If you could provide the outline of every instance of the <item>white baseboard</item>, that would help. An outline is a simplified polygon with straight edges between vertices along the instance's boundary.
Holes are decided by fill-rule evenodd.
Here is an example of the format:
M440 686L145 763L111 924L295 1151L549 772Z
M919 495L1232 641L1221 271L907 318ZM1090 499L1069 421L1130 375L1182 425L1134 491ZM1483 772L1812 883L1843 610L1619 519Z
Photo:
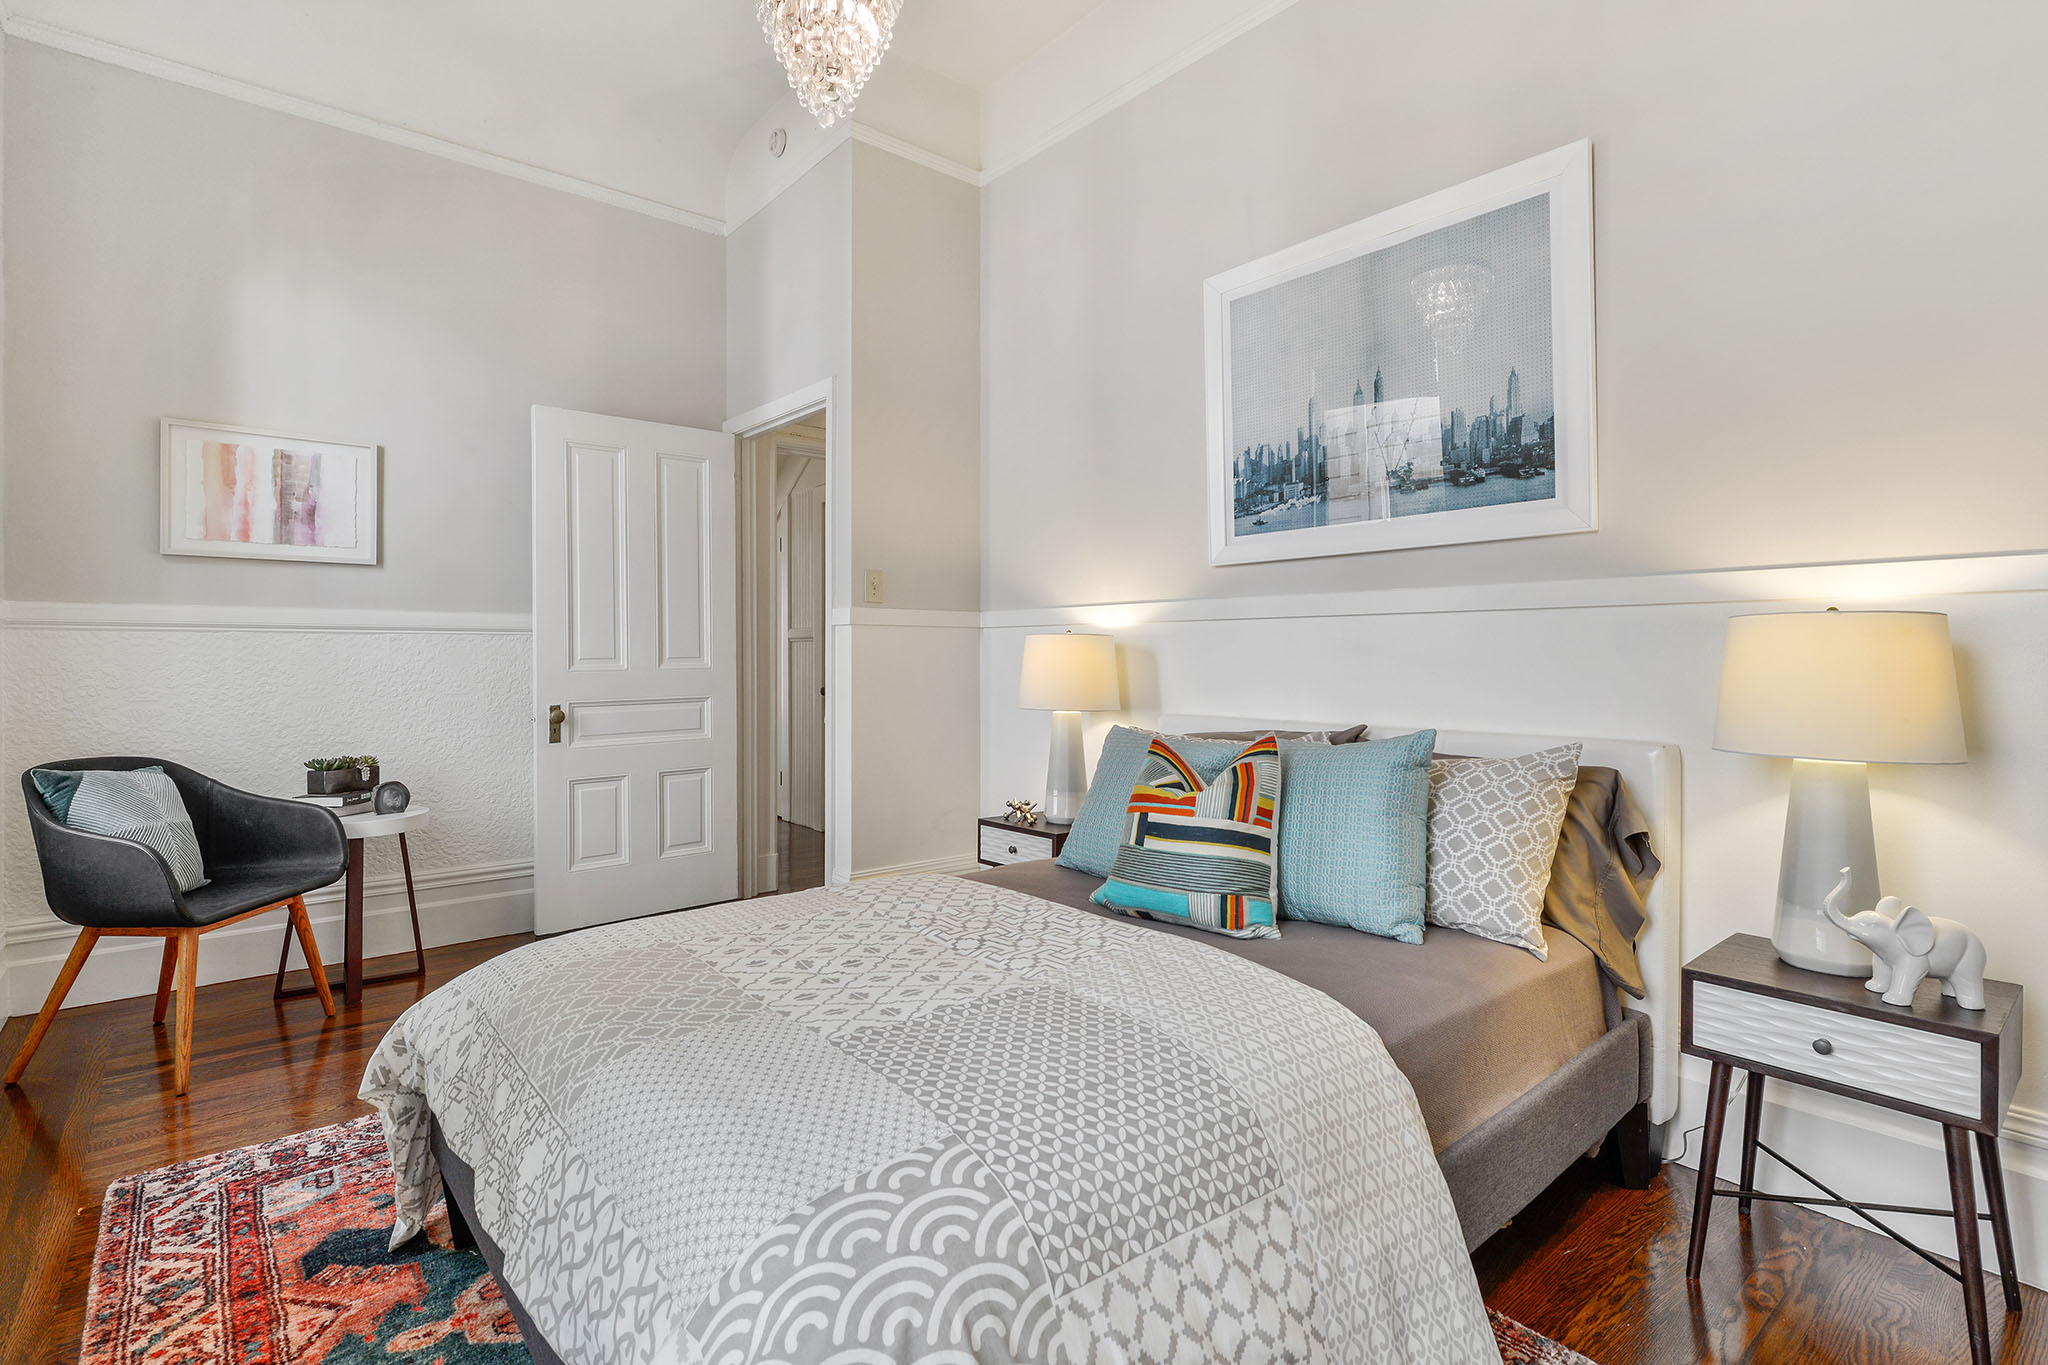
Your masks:
M533 923L532 864L523 862L418 873L415 878L423 940L430 947L532 931ZM161 959L160 940L138 938L102 938L66 999L66 1007L154 995ZM3 995L26 1014L39 1008L55 980L78 931L53 919L43 926L10 925ZM281 910L203 936L199 958L199 984L271 975L275 971L286 920ZM372 877L365 885L364 953L371 957L411 951L412 939L402 875ZM323 959L332 964L342 960L343 898L340 884L309 894L306 899ZM302 970L303 959L294 947L292 964Z
M971 852L920 861L855 870L851 875L854 881L893 876L917 874L952 874L973 871L979 866L978 858Z
M1938 1124L1780 1082L1768 1081L1760 1138L1848 1198L1945 1208L1949 1204L1946 1166ZM2020 1279L2039 1288L2048 1284L2048 1115L2016 1107L2009 1112L2000 1144ZM1707 1076L1688 1059L1682 1079L1679 1116L1666 1135L1666 1157L1686 1167L1672 1176L1689 1181L1696 1178ZM1884 1214L1879 1218L1938 1254L1953 1256L1957 1247L1952 1222L1944 1217ZM1732 1093L1717 1174L1732 1183L1739 1178L1742 1104ZM1761 1153L1758 1162L1758 1188L1772 1193L1821 1195ZM1846 1210L1816 1210L1856 1226L1869 1227ZM1716 1219L1735 1217L1733 1204L1722 1200L1712 1213ZM1986 1269L1996 1262L1987 1228L1982 1242ZM1980 1170L1979 1211L1984 1212Z

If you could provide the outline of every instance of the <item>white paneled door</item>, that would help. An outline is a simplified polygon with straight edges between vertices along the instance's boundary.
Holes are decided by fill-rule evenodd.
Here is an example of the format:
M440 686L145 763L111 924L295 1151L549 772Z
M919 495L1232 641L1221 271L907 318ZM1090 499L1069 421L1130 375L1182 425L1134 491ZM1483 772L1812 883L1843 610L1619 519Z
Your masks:
M543 934L733 898L737 893L737 721L734 443L726 434L537 406L534 410L534 619L537 749L536 777L535 923Z

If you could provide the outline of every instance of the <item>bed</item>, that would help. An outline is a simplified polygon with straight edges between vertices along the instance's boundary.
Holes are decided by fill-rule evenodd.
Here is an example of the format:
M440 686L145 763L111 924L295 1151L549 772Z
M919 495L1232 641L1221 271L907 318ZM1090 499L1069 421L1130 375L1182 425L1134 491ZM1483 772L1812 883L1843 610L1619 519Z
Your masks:
M1580 765L1615 768L1642 809L1663 867L1649 895L1646 927L1636 945L1646 996L1636 1000L1599 981L1599 1024L1591 1023L1583 985L1590 967L1574 939L1551 933L1549 971L1523 954L1452 931L1431 930L1417 954L1401 955L1401 945L1289 921L1280 941L1224 941L1225 951L1277 958L1267 965L1324 990L1347 973L1327 965L1330 954L1360 963L1359 977L1388 980L1405 999L1374 999L1373 993L1336 993L1380 1034L1415 1088L1468 1242L1477 1248L1592 1145L1607 1144L1629 1183L1648 1177L1677 1105L1683 856L1681 762L1676 744L1437 728L1436 752L1503 758L1567 743L1581 744ZM1156 729L1175 735L1221 731L1334 731L1342 723L1165 713ZM1408 735L1422 726L1373 722L1372 740ZM1310 929L1322 929L1329 955L1307 949ZM1517 1038L1518 1049L1482 1048L1486 1038ZM1480 1075L1461 1064L1476 1052L1488 1060ZM1373 970L1379 960L1398 960L1397 975ZM1275 952L1291 936L1297 950Z
M450 1224L483 1248L538 1361L1129 1360L1172 1358L1172 1342L1212 1359L1451 1361L1496 1358L1466 1252L1610 1128L1646 1145L1661 1089L1649 1018L1672 998L1658 942L1645 943L1646 1011L1619 1010L1580 949L1525 967L1444 937L1424 970L1403 959L1401 991L1351 992L1332 970L1365 935L1290 922L1281 940L1240 943L1094 913L1073 875L1043 864L981 878L893 878L586 931L498 958L417 1003L379 1046L362 1090L382 1111L398 1184L394 1244L415 1234L446 1179ZM1669 884L1675 884L1675 751L1591 743L1585 760L1619 767L1659 823ZM1478 1040L1507 1028L1543 1040L1509 1065L1470 1064ZM1438 747L1476 755L1525 753L1548 739L1445 733Z

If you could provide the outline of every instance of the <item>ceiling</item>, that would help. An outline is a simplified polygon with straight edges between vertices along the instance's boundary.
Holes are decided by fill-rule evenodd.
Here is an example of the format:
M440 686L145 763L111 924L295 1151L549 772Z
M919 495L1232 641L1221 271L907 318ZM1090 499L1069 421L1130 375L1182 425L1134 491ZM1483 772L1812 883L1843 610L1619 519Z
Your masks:
M712 219L723 218L726 170L737 140L788 88L759 31L752 0L368 0L345 4L259 0L10 0L8 32L90 53L101 43L383 123ZM891 87L936 79L974 94L1005 76L1089 14L1115 0L906 0L891 51L872 85L881 99Z

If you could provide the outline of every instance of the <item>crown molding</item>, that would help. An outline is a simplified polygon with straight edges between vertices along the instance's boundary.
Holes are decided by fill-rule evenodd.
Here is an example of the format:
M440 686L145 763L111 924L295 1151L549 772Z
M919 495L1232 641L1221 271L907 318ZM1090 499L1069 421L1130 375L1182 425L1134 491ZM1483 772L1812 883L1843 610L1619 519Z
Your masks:
M979 188L986 182L982 172L965 164L936 154L906 140L859 123L857 113L851 131L852 140L896 156L912 163Z
M321 124L709 234L724 236L725 224L716 217L461 144L319 102L295 96L37 20L8 15L0 19L0 31L8 36Z

